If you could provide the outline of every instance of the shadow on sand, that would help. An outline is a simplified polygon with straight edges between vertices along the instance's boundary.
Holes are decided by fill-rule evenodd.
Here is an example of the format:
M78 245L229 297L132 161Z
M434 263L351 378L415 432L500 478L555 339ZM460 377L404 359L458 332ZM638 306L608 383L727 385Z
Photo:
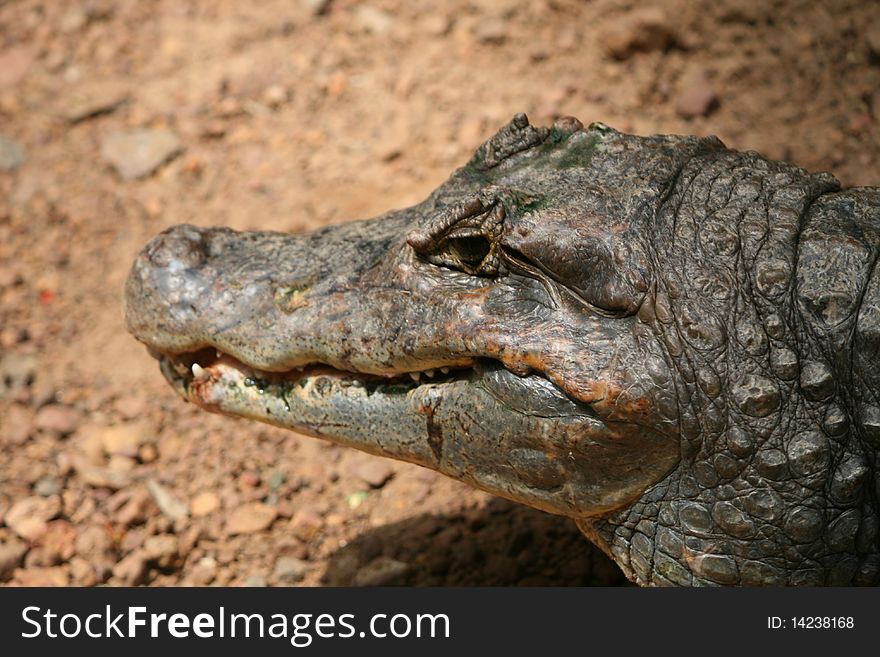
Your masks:
M425 514L392 524L369 529L330 557L322 581L323 585L340 586L365 584L427 586L614 586L628 583L618 567L582 535L570 519L548 514L500 499L494 499L484 507L446 515Z

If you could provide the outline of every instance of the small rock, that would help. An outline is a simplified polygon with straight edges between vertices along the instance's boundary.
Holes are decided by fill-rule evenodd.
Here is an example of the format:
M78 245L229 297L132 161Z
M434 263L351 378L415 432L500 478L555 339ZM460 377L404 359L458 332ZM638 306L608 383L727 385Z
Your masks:
M101 144L101 156L113 166L124 180L133 180L148 176L165 163L180 154L183 149L179 138L168 129L139 129L128 131L114 131L105 136Z
M103 428L99 435L102 445L103 451L110 455L119 455L131 458L138 456L140 446L154 438L154 433L149 425L143 422L132 422Z
M187 517L189 513L189 509L187 505L182 502L156 481L152 479L147 479L146 485L160 510L167 516L173 520L179 520Z
M156 514L157 509L152 496L146 489L138 487L131 495L127 502L115 513L113 517L114 521L126 527L135 525L142 524L150 517Z
M32 414L29 408L21 404L13 404L6 408L5 416L0 421L0 444L5 444L11 447L17 447L22 445L27 441L31 434L31 429L33 421Z
M115 565L112 570L113 576L120 580L122 584L132 586L144 583L146 581L147 573L148 559L145 552L141 550L135 550L126 556Z
M305 577L308 570L308 563L295 557L289 556L284 556L277 559L272 575L272 578L276 581L283 584L290 584L302 581Z
M110 471L117 473L129 473L136 467L136 461L130 457L118 455L112 455L107 466Z
M487 44L498 45L503 43L506 39L507 27L505 21L499 18L488 18L479 21L476 25L475 30L475 35L480 42Z
M195 496L190 503L190 512L195 517L200 517L208 515L218 510L220 505L219 497L215 493L210 491L206 491Z
M300 3L310 15L315 16L324 15L329 9L331 2L330 0L300 0Z
M278 108L288 101L288 92L282 85L273 84L266 88L263 92L261 96L262 101L268 106L272 108Z
M28 550L27 543L11 537L10 539L0 544L0 582L8 581L12 577L14 570L20 566Z
M179 542L177 536L164 534L163 535L151 536L144 541L143 548L148 559L156 564L160 569L167 569L174 566L179 556Z
M403 579L410 569L406 563L384 556L373 560L365 566L359 569L354 578L354 584L358 586L382 586L399 585L403 583Z
M0 135L0 171L12 171L23 165L27 159L27 155L23 146L16 142L10 139Z
M304 542L312 540L318 533L324 524L322 518L313 512L306 510L297 510L290 521L289 528L294 536Z
M57 495L61 492L61 485L58 480L52 477L42 477L34 484L33 491L36 495L43 497L49 497Z
M71 123L78 123L105 114L113 112L125 103L129 95L115 87L109 86L94 89L84 93L74 93L61 94L58 101L53 110L55 114Z
M33 356L12 352L8 352L0 356L0 397L13 396L31 386L34 381L37 368L37 362Z
M252 471L245 471L240 475L238 480L241 487L245 489L258 487L261 482L261 477L259 473Z
M23 569L17 569L14 576L15 582L20 585L26 587L60 587L67 586L69 582L69 577L67 568L63 566L55 567L38 567Z
M86 458L77 454L71 455L70 461L79 478L85 483L90 486L98 488L108 488L112 490L119 490L131 484L132 480L131 473L111 469L94 465Z
M71 560L69 565L72 584L76 586L87 587L93 586L97 584L99 580L96 572L92 565L84 558L75 556Z
M718 99L712 84L705 76L701 74L686 82L683 86L676 101L676 112L684 118L693 118L707 115L717 104Z
M368 485L373 488L381 488L395 475L395 471L389 460L377 457L369 458L359 456L352 469L352 474Z
M83 557L91 560L100 555L111 553L113 549L113 539L109 531L105 527L98 525L87 525L84 527L80 528L75 544L76 553Z
M622 19L608 26L602 33L602 44L607 52L613 57L620 60L627 59L637 52L645 52L668 49L675 41L675 32L664 11L659 8L650 7L633 11Z
M75 6L70 8L61 15L59 22L59 28L62 33L71 34L78 32L88 24L89 20L89 14L85 9L79 6Z
M61 501L58 496L48 497L30 496L17 501L6 513L4 519L5 524L9 527L19 536L27 541L34 542L45 533L48 527L48 522L58 515L61 509Z
M42 430L62 436L68 435L74 432L80 424L83 415L75 408L62 404L48 404L41 408L37 413L35 419L35 427Z
M391 14L385 11L372 6L359 4L355 7L353 16L354 22L367 32L372 34L379 35L387 34L393 25L394 20Z
M189 573L189 579L196 585L204 586L210 584L216 578L217 574L218 565L215 559L211 557L203 557Z
M14 48L0 52L0 89L15 86L25 78L35 60L34 52L28 48Z
M251 575L244 581L244 586L248 587L257 588L262 588L267 586L267 581L265 577L261 575Z
M865 35L865 40L872 63L880 64L880 20L869 27Z
M126 420L132 420L141 417L145 412L147 408L145 398L141 395L128 395L117 400L115 404L115 408L122 418Z
M238 507L230 512L226 519L226 532L231 535L252 533L262 531L270 527L277 516L277 510L272 506L259 502L255 502Z
M76 553L76 546L77 532L73 525L66 520L55 520L47 523L47 529L39 539L39 549L41 553L41 565L52 566L68 561Z
M142 463L153 463L158 457L158 450L156 446L152 444L145 444L140 447L138 451L138 457Z
M434 36L442 36L448 34L452 27L452 21L450 17L442 14L431 13L421 22L426 32Z

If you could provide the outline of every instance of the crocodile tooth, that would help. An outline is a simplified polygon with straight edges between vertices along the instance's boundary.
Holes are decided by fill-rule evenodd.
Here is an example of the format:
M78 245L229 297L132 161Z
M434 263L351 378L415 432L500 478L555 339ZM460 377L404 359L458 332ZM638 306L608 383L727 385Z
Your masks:
M196 379L200 379L205 378L209 375L208 371L197 363L193 363L191 367L192 373Z
M435 375L435 370L433 369L429 369L424 372L429 378L433 378Z
M418 372L410 372L409 374L413 381L418 382L420 381L420 373Z
M441 367L440 370L442 374L448 374L450 370L450 368L448 367Z

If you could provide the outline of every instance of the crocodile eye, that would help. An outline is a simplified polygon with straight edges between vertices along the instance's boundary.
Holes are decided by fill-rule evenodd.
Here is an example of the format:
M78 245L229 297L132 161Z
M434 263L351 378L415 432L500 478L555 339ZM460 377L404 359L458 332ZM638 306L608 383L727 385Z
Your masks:
M481 236L468 236L464 237L454 237L448 238L445 242L445 249L449 256L467 266L475 269L479 267L490 253L491 249L491 245L485 237Z
M505 211L495 188L488 188L458 204L443 209L429 226L424 229L415 231L408 236L407 242L423 260L433 264L473 275L491 277L499 275L500 261L500 239Z
M452 234L440 240L430 252L422 254L423 258L433 264L457 270L473 275L491 277L499 274L499 260L494 245L486 236L477 234L456 235Z

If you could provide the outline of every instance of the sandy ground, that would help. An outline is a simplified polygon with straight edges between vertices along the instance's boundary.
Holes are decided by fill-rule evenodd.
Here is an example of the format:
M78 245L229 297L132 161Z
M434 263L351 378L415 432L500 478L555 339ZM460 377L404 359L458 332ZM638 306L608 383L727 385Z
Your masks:
M416 467L378 459L285 432L203 413L180 401L162 379L153 360L124 330L121 309L122 284L135 254L152 235L177 222L299 232L419 202L517 110L543 125L566 113L631 132L716 134L730 146L796 162L811 170L831 170L847 185L880 183L880 10L874 2L835 0L716 0L646 3L611 0L290 1L0 0L0 519L0 581L18 585L171 584L440 584L565 585L621 583L615 567L587 544L570 521L507 503Z

